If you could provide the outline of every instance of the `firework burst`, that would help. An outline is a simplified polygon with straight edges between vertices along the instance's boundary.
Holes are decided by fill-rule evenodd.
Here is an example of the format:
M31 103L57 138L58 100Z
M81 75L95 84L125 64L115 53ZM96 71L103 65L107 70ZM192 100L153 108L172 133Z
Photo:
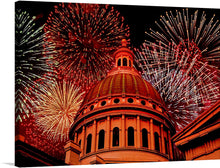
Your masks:
M184 10L183 8L182 14L180 11L176 10L176 17L171 11L166 13L166 16L161 16L160 22L155 22L159 28L158 32L150 29L150 33L146 34L152 37L158 42L160 42L164 45L169 47L171 43L178 52L179 56L178 61L181 61L182 55L186 55L187 60L188 64L187 63L186 70L191 66L190 72L193 74L195 69L201 68L205 63L207 67L213 68L219 67L220 63L220 27L219 20L215 20L215 15L207 22L206 15L204 12L201 15L197 10L194 14L190 15L188 9Z
M70 127L74 120L74 117L81 104L83 92L80 93L80 88L75 87L73 83L64 81L60 82L55 81L57 80L53 80L49 82L51 83L43 83L38 94L41 100L38 100L38 107L37 111L35 115L36 119L36 121L39 126L43 131L43 134L47 135L48 139L59 140L64 141L68 139L68 135Z
M114 50L120 43L122 38L127 38L129 35L129 28L123 23L124 19L114 8L107 5L91 4L66 4L62 3L54 7L54 11L50 13L44 29L46 34L45 39L45 52L50 58L52 66L56 66L60 78L68 78L75 79L80 86L88 88L94 81L99 80L106 75L107 71L111 69L113 64L113 59L111 55Z
M35 85L33 81L37 79L42 78L44 73L50 72L49 68L45 62L45 58L42 56L43 48L42 49L43 43L43 26L37 27L35 24L36 17L31 17L27 12L17 9L15 15L15 102L16 122L28 118L33 111L32 109L35 105L32 95L35 89Z
M160 45L158 49L158 45L149 47L145 42L140 51L136 49L136 58L139 65L143 73L142 74L143 78L150 82L155 89L159 92L165 103L167 105L169 114L177 130L181 130L185 126L193 120L205 109L215 102L220 98L219 89L219 85L215 78L216 78L215 71L212 71L204 65L198 69L193 75L188 75L189 70L190 72L190 67L184 68L186 63L185 62L186 56L182 54L181 64L178 63L179 55L175 49L163 47Z

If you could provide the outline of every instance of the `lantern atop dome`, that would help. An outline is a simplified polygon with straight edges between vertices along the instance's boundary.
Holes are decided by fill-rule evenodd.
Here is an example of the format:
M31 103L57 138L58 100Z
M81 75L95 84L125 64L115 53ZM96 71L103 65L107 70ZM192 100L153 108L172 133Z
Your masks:
M107 76L123 73L131 74L135 75L140 76L139 72L133 67L134 55L133 51L130 50L127 46L127 41L126 39L122 39L121 44L121 46L114 52L113 56L115 60L115 65L113 69L109 72Z
M114 54L115 59L116 63L115 61L115 67L131 67L131 68L133 67L134 53L129 49L128 49L127 45L127 41L126 39L122 39L121 43L121 47L117 50L116 50Z

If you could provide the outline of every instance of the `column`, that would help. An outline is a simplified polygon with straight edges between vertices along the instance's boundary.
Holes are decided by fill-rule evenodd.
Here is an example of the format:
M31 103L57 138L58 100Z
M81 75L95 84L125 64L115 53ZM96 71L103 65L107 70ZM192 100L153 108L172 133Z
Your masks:
M192 150L193 149L189 149L189 155L188 160L192 160L193 155Z
M141 147L140 141L141 143L140 134L140 116L137 116L137 140L136 147L139 148Z
M125 116L126 115L122 114L121 122L122 128L121 126L122 130L121 128L122 132L122 138L121 143L122 145L120 146L125 147L126 142L125 133Z
M105 148L109 149L110 147L110 116L108 116L107 119L107 127L105 140L106 142Z
M190 160L191 154L191 149L188 150L188 156L187 154L186 160Z
M173 156L172 145L170 132L168 129L168 137L169 141L168 139L169 146L170 156L171 161L173 158Z
M155 150L155 148L154 145L155 147L154 142L154 138L153 125L153 119L150 119L150 148L151 150Z
M85 128L85 124L82 129L82 137L81 144L82 148L81 146L82 149L81 156L83 156L85 152L85 147L86 149L85 145L85 141L86 137L85 136L86 133Z
M160 135L161 133L161 152L164 153L165 153L165 148L164 135L163 125L162 123L160 129L161 127L160 131L161 129L160 133L161 131Z
M183 153L185 153L186 161L189 156L189 150L187 150Z
M96 150L96 141L97 131L96 120L94 120L93 127L92 135L92 139L91 152L95 152Z

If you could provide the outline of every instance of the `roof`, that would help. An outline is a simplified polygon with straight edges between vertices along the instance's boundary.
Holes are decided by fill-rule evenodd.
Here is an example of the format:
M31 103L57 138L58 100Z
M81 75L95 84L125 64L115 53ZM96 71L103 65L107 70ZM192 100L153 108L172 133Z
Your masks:
M142 76L129 73L117 73L119 74L110 75L108 76L93 87L88 93L85 98L82 106L85 104L90 102L100 97L109 96L107 97L116 96L128 95L131 96L136 96L140 97L140 96L148 98L162 105L164 105L164 103L159 94L150 83L141 78L141 77Z
M220 117L219 119L220 111L220 100L214 104L214 105L204 112L192 122L188 125L182 130L178 133L172 137L173 141L174 141L176 146L181 146L187 144L187 143L196 139L200 137L202 137L210 133L219 129L220 127Z
M114 53L113 55L116 61L115 66L108 74L106 78L97 83L87 94L84 99L84 101L81 106L81 108L95 100L100 98L107 97L109 98L113 96L122 96L122 97L126 96L143 97L150 100L155 102L160 105L165 105L158 92L153 88L151 84L143 79L139 73L133 66L134 53L129 49L127 47L127 42L124 38L122 41L122 46L117 49ZM119 60L124 59L122 60L128 63L123 64L117 64L119 58ZM129 60L130 64L128 61Z

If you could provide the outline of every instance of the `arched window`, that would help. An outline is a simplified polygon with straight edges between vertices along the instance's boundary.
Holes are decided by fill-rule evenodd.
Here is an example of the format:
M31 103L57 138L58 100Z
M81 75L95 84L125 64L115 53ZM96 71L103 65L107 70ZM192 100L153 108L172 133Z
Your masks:
M142 145L143 147L147 147L148 149L148 132L145 128L143 129L142 130Z
M113 145L111 146L119 146L119 128L117 127L116 126L113 130Z
M92 135L90 133L87 137L87 144L86 153L92 152L91 151L91 145Z
M123 58L123 66L127 66L127 59L125 58Z
M121 66L121 59L119 59L118 62L118 66Z
M131 68L131 61L129 59L129 65Z
M128 146L134 146L134 128L133 127L129 127L128 130Z
M99 138L98 145L98 149L103 149L104 147L105 131L103 130L102 129L99 133Z
M81 139L78 144L79 144L80 148L81 146Z
M165 148L165 153L168 154L168 143L166 138L164 138Z
M160 151L159 140L159 136L157 132L154 133L155 146L155 150Z

